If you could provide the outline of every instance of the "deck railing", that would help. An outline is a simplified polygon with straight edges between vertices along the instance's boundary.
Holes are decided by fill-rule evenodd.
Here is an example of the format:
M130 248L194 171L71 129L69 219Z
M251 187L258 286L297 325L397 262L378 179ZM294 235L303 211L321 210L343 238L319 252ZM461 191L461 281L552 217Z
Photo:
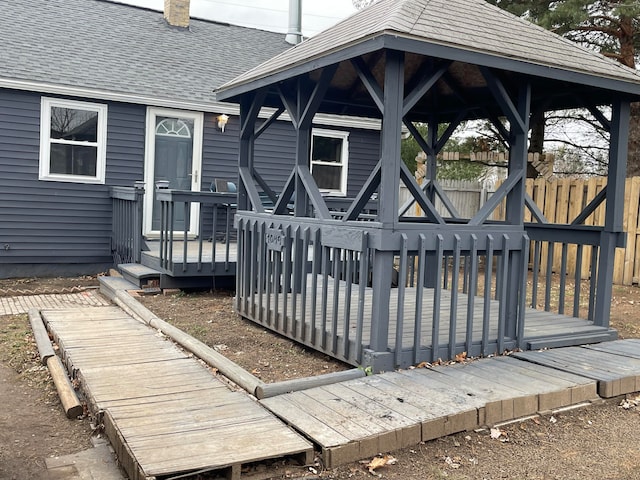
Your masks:
M156 189L156 198L160 203L160 225L159 250L160 268L175 276L199 275L208 273L233 275L235 271L235 252L232 246L236 239L236 232L233 223L233 217L236 207L236 193L199 192L162 189ZM190 219L194 209L199 218L200 231L196 234L189 232ZM181 209L180 222L176 213ZM192 205L198 206L192 210ZM182 227L177 226L181 223Z
M143 242L142 232L143 212L143 201L145 190L140 183L133 187L111 187L110 193L112 200L112 223L111 250L115 265L126 263L139 263L141 259L141 254Z

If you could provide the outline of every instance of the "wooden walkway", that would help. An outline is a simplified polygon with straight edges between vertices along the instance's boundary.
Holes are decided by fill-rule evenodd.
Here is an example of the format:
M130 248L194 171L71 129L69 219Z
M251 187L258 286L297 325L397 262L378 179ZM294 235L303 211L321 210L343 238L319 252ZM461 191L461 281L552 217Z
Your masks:
M596 399L596 381L581 376L556 370L507 357L497 357L464 364L384 373L325 387L320 387L261 400L262 404L299 430L304 432L321 448L325 465L333 466L434 439L446 435L514 419Z
M467 363L384 373L325 387L319 387L261 400L263 405L312 439L321 448L324 461L330 467L461 431L487 426L597 399L599 395L604 398L640 391L640 340L619 340L594 345L517 353L512 356L483 359Z
M451 365L395 371L289 393L257 401L243 392L235 391L161 335L114 307L78 307L71 309L42 311L42 316L59 345L62 359L84 388L90 408L98 414L124 468L132 480L163 478L204 470L216 472L233 479L240 479L243 466L264 460L293 457L302 462L311 462L314 443L320 450L326 467L332 467L451 434L567 407L640 390L640 340L621 340L586 346L524 352Z
M97 414L129 478L133 480L148 479L198 471L215 471L233 479L239 478L244 465L260 460L293 457L304 463L312 461L313 449L311 444L280 421L243 391L233 391L196 360L180 350L160 334L133 319L116 307L87 307L62 310L40 312L59 346L64 363L80 382L91 410Z

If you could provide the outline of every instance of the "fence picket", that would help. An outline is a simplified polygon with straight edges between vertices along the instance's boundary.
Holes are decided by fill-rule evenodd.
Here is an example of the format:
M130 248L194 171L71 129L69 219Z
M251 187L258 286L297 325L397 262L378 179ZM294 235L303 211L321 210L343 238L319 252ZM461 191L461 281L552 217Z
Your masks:
M546 180L542 178L526 180L526 190L550 223L566 224L572 222L606 185L606 178L572 179L562 179ZM626 179L623 224L624 230L627 234L627 245L625 249L616 249L613 284L631 285L640 283L640 176ZM550 245L544 241L540 246L539 256L540 262L538 273L545 277L550 260L553 273L559 273L563 267L562 262L566 262L566 276L575 276L577 271L583 280L591 279L596 269L592 267L593 259L593 248L588 245L583 246L580 256L575 245L568 245L568 251L565 258L561 242L553 245L554 251L552 256L548 250ZM604 226L606 200L583 222L585 226ZM497 220L504 220L503 212L497 210L493 218ZM528 209L525 212L525 222L534 221ZM530 264L535 260L536 254L532 250Z

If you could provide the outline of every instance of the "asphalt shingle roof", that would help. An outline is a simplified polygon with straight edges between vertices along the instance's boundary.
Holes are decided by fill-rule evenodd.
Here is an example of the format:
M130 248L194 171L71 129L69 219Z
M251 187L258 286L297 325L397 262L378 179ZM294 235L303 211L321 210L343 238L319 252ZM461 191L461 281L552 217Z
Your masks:
M314 60L348 48L380 35L387 34L442 46L523 62L534 65L640 84L640 73L621 65L617 62L573 43L540 27L508 13L482 0L381 0L319 34L240 76L222 87L222 91L305 64L312 65Z
M2 4L0 19L0 81L20 81L136 96L152 97L160 105L164 99L194 103L211 104L214 100L214 88L288 48L283 34L193 19L188 30L169 26L159 12L101 0L4 0Z

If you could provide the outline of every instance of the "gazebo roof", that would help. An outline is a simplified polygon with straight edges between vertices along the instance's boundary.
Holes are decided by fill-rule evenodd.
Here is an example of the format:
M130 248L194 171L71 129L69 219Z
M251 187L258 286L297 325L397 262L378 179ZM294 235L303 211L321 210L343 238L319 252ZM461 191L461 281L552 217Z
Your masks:
M558 82L568 83L585 87L587 93L590 87L640 96L640 73L489 4L483 0L381 0L318 35L294 47L223 85L217 91L218 99L231 100L248 91L292 78L346 60L385 48L399 50L424 58L442 59L454 62L451 71L464 88L483 88L484 83L469 65L480 65L519 75L538 77L538 87L558 89ZM348 78L355 76L355 71L341 66L342 93L348 90ZM373 71L378 60L370 55L368 62ZM417 58L408 57L407 63L421 63ZM557 106L573 107L566 99ZM341 88L334 78L331 88Z

